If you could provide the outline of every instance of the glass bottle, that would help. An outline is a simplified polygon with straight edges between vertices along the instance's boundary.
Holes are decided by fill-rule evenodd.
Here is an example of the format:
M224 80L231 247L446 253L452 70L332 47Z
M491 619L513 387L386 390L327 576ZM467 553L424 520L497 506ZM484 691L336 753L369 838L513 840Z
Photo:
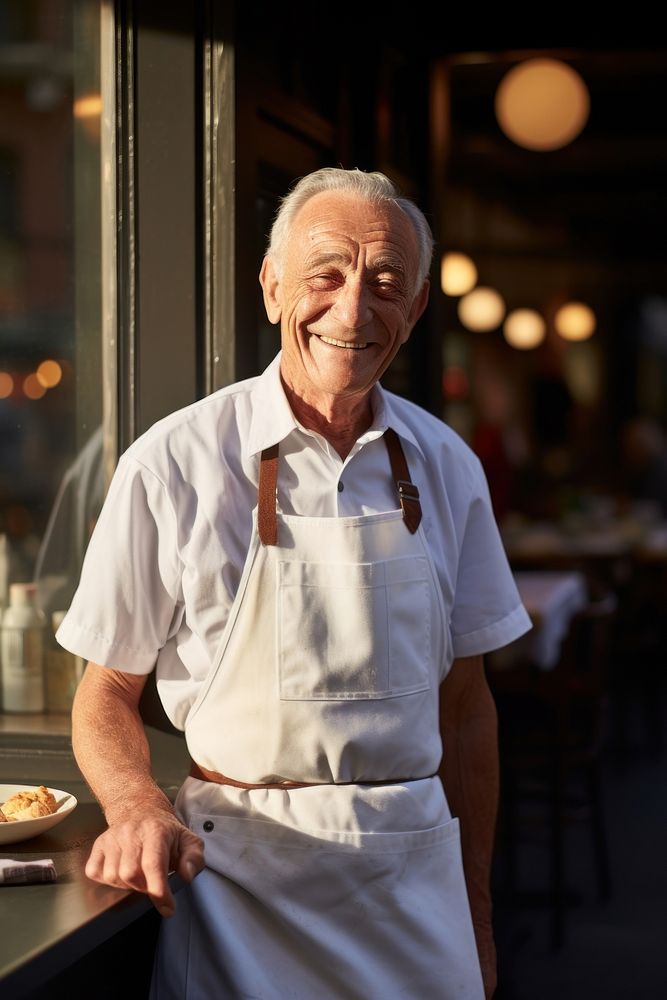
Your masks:
M44 667L44 658L47 627L46 618L37 605L36 598L37 589L35 583L11 583L9 590L9 605L3 613L0 640L2 671L2 699L4 712L23 712L42 713L46 708Z

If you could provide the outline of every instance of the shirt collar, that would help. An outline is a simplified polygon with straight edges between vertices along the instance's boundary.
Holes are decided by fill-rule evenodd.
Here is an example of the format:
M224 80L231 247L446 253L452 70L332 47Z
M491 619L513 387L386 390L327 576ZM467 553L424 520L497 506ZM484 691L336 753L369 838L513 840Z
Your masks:
M251 392L252 416L246 447L248 457L259 454L262 450L283 440L299 426L290 407L281 382L280 373L281 351L258 378ZM378 383L371 389L371 401L373 413L373 422L359 440L361 444L379 437L390 426L404 439L414 445L422 455L423 450L410 427L403 420L394 401L395 397Z
M384 389L379 382L374 387L372 401L374 416L372 428L380 429L383 433L388 427L392 427L399 436L413 445L423 457L423 449L410 427L402 418L396 402L398 397Z
M251 392L251 423L246 446L248 457L258 454L264 449L280 442L292 432L298 425L287 400L280 377L280 365L281 351L276 356L256 381Z

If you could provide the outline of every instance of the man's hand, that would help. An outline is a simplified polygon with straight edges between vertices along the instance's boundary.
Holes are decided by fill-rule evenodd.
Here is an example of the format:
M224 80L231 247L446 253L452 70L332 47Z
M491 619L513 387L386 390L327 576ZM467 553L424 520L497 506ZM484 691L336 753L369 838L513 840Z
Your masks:
M174 814L166 809L158 809L145 816L113 823L95 842L85 869L87 875L91 880L116 887L133 890L147 894L162 916L172 916L175 911L175 901L168 883L168 873L175 870L188 884L204 867L203 841L180 822Z
M89 878L100 883L146 893L163 916L175 913L175 902L168 883L168 873L175 870L188 884L204 866L203 841L178 820L170 800L151 775L149 747L138 707L146 676L125 673L90 662L75 694L72 716L72 741L77 764L104 811L109 828L95 840L85 871Z

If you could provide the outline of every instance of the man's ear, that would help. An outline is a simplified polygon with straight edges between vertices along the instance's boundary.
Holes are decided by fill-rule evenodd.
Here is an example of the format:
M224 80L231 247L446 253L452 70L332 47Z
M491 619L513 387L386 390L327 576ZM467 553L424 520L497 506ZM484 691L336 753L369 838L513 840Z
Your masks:
M430 281L427 277L421 289L414 298L410 311L409 317L409 321L412 327L416 324L426 308L429 299L430 289Z
M265 257L260 271L259 280L263 290L263 298L266 314L271 324L278 324L281 318L282 310L280 291L280 283L276 274L274 266L269 257Z
M411 305L408 317L408 321L404 335L401 339L401 343L406 343L409 339L414 327L426 308L429 299L430 287L430 280L426 279L420 290L415 296Z

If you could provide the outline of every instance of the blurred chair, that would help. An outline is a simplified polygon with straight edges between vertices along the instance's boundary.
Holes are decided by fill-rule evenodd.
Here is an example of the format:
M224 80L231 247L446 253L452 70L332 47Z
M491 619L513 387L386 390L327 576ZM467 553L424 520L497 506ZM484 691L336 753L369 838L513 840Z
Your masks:
M561 649L559 661L553 670L541 671L529 662L506 670L489 671L489 680L498 708L501 773L501 798L498 832L498 858L504 870L503 884L512 905L533 894L519 891L519 851L526 838L537 831L547 838L549 863L547 898L550 908L552 945L557 949L564 944L566 915L570 896L567 883L566 832L571 822L584 820L590 825L598 899L606 900L611 896L612 882L604 804L601 765L607 730L608 688L608 661L617 605L615 594L608 592L575 614Z

